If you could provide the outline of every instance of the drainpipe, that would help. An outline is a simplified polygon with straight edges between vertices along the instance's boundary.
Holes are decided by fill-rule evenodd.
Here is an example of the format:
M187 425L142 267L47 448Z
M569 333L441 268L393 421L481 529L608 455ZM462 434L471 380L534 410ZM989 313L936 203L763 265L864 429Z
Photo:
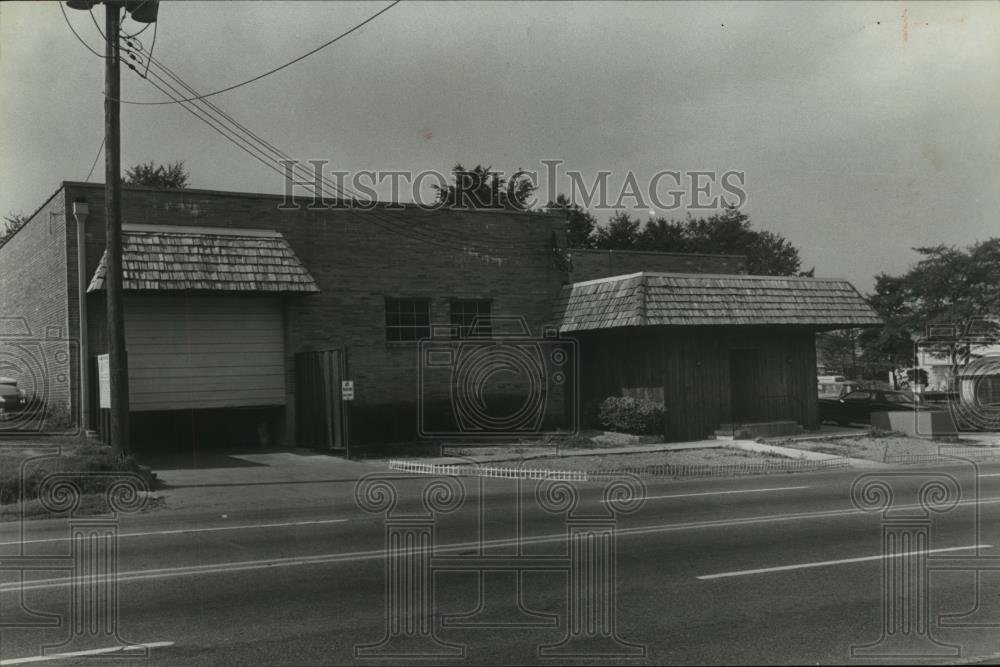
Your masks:
M83 199L73 202L72 210L77 223L77 257L79 352L79 385L80 427L84 438L91 429L89 403L89 358L86 293L87 288L86 271L86 259L85 246L86 242L85 225L89 213L88 204Z

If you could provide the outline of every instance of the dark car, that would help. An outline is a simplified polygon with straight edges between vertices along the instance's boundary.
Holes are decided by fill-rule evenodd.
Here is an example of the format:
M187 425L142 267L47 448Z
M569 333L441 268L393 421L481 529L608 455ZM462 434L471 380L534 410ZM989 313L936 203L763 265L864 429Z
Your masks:
M17 381L6 377L0 377L0 420L4 420L9 418L15 414L21 412L26 406L27 402L25 392L17 387Z
M912 394L902 391L864 389L851 392L838 399L819 399L819 416L821 422L831 421L843 426L852 423L870 423L871 412L910 410L926 410L931 409L919 403Z

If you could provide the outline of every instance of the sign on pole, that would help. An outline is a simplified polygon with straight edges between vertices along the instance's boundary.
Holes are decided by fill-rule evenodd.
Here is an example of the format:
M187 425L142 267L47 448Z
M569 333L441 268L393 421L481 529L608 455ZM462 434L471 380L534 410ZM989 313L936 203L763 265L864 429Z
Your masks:
M349 401L354 401L354 384L352 380L343 380L341 383L341 388L342 400Z
M109 354L102 354L97 356L98 366L99 394L99 408L111 408L110 373Z

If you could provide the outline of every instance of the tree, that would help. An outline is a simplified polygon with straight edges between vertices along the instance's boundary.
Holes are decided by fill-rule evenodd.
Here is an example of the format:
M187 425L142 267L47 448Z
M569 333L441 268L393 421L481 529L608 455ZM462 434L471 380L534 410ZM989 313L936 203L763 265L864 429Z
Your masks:
M822 360L825 367L836 370L841 374L845 374L851 379L856 379L858 361L857 344L857 332L853 329L846 329L837 331L821 332L816 335L816 345L817 357Z
M123 181L124 185L134 185L174 189L183 189L187 187L189 176L183 161L162 165L158 165L151 161L147 163L140 163L126 170Z
M549 211L562 211L566 216L566 224L567 244L569 248L592 248L594 244L593 234L596 226L596 219L588 212L570 201L565 195L559 194L554 202L549 202L546 207Z
M707 218L688 217L682 221L651 217L640 230L640 223L623 212L617 213L606 227L598 227L593 235L595 247L621 250L625 249L667 252L744 255L747 259L748 273L764 275L798 275L801 264L798 251L790 242L774 232L753 229L748 215L733 205ZM801 273L811 276L812 270Z
M28 217L19 211L18 213L11 213L5 216L3 222L3 228L0 232L0 247L4 244L22 227L27 223Z
M528 202L537 186L527 178L518 178L516 173L512 180L508 181L490 167L479 165L472 169L466 169L460 164L456 164L451 171L455 182L445 186L434 185L439 202L454 208L523 210L528 208Z
M925 349L951 357L951 363L955 368L968 364L975 347L955 340L954 336L927 337L929 325L947 325L962 334L970 324L978 324L977 337L981 340L1000 341L1000 236L976 243L964 249L946 246L923 247L913 249L923 257L903 275L893 276L883 273L876 276L875 292L868 298L869 303L886 323L883 328L864 331L859 337L862 348L862 359L865 365L896 368L913 366L916 360L915 343L920 340Z
M594 234L594 244L596 248L615 250L635 250L644 249L640 243L641 237L639 221L631 218L627 212L621 211L612 216L607 226L597 227Z

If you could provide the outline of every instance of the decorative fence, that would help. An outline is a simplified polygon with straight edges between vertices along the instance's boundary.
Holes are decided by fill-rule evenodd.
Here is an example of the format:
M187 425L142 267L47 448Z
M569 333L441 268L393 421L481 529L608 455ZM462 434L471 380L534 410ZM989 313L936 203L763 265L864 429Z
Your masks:
M396 460L391 460L388 465L391 470L431 475L451 476L488 477L494 478L569 481L587 481L587 473L583 471L565 471L472 465L448 464L443 465Z
M430 475L481 477L516 479L572 481L600 481L625 476L634 476L641 479L703 477L814 471L849 467L848 458L836 457L825 460L799 460L756 462L718 465L651 465L639 467L629 467L595 471L578 471L533 469L514 467L449 464L444 465L396 460L389 461L389 468L396 471Z

